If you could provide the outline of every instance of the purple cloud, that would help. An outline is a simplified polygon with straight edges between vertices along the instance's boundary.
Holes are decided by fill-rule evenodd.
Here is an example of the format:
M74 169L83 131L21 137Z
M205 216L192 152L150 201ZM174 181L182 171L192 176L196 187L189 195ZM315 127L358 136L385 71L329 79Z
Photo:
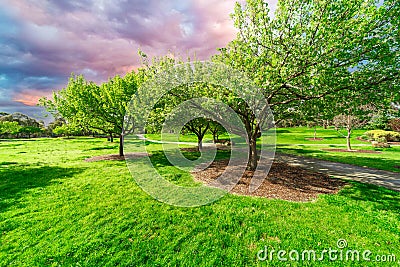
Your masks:
M210 0L206 1L170 0L97 1L91 0L77 1L59 0L55 1L35 0L0 0L0 73L0 111L21 108L17 102L33 106L40 96L49 95L51 91L65 86L71 72L84 74L87 78L99 83L117 74L122 75L131 70L140 66L139 58L137 52L139 48L150 56L164 55L171 51L182 55L195 54L200 59L205 59L216 52L216 48L224 46L237 35L229 15L233 10L235 0ZM275 0L270 3L275 6Z

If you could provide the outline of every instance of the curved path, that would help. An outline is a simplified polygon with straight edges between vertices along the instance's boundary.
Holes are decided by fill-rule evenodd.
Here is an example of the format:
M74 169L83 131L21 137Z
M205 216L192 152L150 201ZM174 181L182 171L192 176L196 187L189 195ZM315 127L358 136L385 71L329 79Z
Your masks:
M374 169L347 164L328 161L312 158L307 158L299 156L277 153L276 155L276 159L284 161L290 165L299 166L311 170L327 174L338 178L354 180L359 182L373 184L385 187L393 190L400 191L400 173Z

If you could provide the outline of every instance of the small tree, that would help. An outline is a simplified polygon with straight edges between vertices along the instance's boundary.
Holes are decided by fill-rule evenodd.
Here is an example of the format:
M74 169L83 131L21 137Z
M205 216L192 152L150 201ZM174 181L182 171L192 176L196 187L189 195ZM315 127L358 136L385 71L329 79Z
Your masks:
M52 131L52 133L58 136L68 135L68 133L66 125L62 125L60 126L56 126Z
M46 98L40 99L40 105L45 106L49 112L62 117L66 120L73 126L89 128L101 131L110 135L112 140L114 134L120 138L119 153L120 157L124 155L123 146L124 131L123 127L126 108L137 88L136 74L132 72L123 77L116 76L100 86L92 82L87 82L82 75L76 76L72 74L67 87L57 92L53 92L53 101Z
M203 148L203 139L210 126L210 122L208 119L204 118L197 118L192 120L185 124L184 129L185 129L193 133L197 136L198 149L200 152Z
M56 126L52 131L54 134L60 136L60 135L67 136L67 137L80 134L80 130L72 125L68 124L64 124L60 126Z
M0 121L0 135L14 135L18 133L20 131L21 127L18 123L19 122L13 121L14 122L6 121Z
M219 138L220 135L226 133L226 129L219 123L214 121L210 121L209 126L209 130L213 136L213 142L214 144L218 142Z
M345 134L346 139L347 149L348 151L352 151L351 142L351 138L352 130L356 128L362 127L366 123L365 119L364 121L362 120L358 117L353 115L348 115L342 114L334 117L333 122L334 125L337 131L340 133L340 129L345 129L346 131L346 136Z
M33 126L25 126L21 127L21 128L19 132L28 136L29 139L33 134L40 133L42 131L41 128Z

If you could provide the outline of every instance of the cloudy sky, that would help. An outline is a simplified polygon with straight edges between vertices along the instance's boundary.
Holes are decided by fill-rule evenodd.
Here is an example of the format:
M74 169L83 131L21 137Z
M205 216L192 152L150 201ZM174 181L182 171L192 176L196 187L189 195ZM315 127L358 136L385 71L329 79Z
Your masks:
M196 54L199 59L206 59L211 55L216 53L216 48L223 47L236 36L236 32L229 15L233 10L235 0L79 0L0 0L0 111L9 112L22 112L39 118L42 113L41 109L35 106L40 96L50 96L52 90L62 89L66 84L71 73L84 74L87 79L100 83L117 74L122 75L140 65L137 53L139 48L150 56L165 55L170 51L184 56ZM274 9L276 0L270 0L270 7Z

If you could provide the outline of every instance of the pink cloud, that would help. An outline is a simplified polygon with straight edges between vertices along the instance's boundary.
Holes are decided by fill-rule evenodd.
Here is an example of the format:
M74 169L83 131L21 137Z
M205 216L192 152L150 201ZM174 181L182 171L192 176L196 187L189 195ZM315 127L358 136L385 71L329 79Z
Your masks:
M52 97L50 93L45 94L44 95L42 90L36 90L28 89L30 90L25 90L21 92L16 93L13 98L13 101L29 106L35 106L38 104L38 100L42 97L44 96L48 97Z
M47 95L54 89L60 89L66 85L70 73L83 74L90 80L101 82L117 74L122 75L140 66L140 59L137 53L139 48L150 56L161 56L171 52L184 56L196 54L197 58L203 60L216 53L216 48L223 47L237 35L230 16L233 11L235 0L199 0L195 1L181 0L175 1L145 0L101 2L90 0L75 1L69 0L46 1L42 0L33 1L27 0L0 0L7 9L7 14L13 26L12 33L0 33L5 41L3 52L8 53L0 64L0 68L4 70L10 86L3 89L9 91L12 100L29 105L34 105L40 96ZM276 5L276 0L270 0L271 5Z

